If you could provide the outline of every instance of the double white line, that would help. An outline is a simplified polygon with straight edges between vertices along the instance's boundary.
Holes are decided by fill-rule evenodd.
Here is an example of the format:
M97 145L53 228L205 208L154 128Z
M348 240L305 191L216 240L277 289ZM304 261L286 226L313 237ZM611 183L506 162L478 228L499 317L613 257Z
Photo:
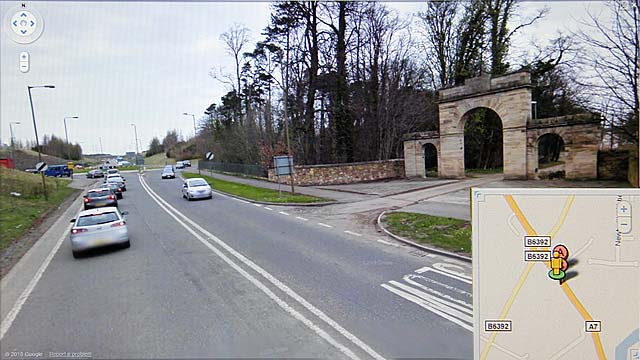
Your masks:
M306 309L371 357L378 360L385 359L369 346L310 303L258 265L253 262L180 212L163 199L148 186L143 177L138 176L143 188L160 207L205 246L269 297L279 306L345 355L353 360L360 358L350 349L336 340L325 331L279 297L262 282L241 267L239 262L254 271ZM238 261L238 263L225 254L221 249L223 249Z

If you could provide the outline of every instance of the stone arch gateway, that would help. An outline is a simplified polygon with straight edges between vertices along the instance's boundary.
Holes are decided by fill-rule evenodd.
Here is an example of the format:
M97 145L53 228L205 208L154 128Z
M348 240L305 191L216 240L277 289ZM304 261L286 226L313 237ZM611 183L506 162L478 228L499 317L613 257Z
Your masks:
M600 121L589 114L574 115L545 119L532 119L532 102L530 73L525 70L494 77L486 75L466 80L463 85L439 90L438 104L439 108L439 131L406 134L404 138L405 172L406 177L425 176L423 145L430 142L436 146L438 159L438 176L444 178L465 178L464 153L464 133L465 115L475 109L486 108L493 110L501 118L503 133L503 171L505 179L535 179L537 167L537 138L546 132L554 130L560 133L567 145L567 178L580 179L591 179L597 177L597 152Z

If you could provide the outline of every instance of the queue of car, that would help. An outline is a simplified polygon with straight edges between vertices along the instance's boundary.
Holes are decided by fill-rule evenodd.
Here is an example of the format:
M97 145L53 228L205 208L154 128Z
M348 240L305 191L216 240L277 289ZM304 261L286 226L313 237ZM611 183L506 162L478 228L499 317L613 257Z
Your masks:
M104 171L95 169L87 173L88 178L104 177L103 181L100 186L90 190L83 196L83 209L75 218L71 219L72 225L70 236L73 257L78 258L88 250L115 245L126 248L130 247L129 233L125 216L128 212L120 210L119 201L124 198L123 194L126 190L126 180L117 169L108 169ZM202 178L192 178L183 180L181 191L182 197L189 201L197 199L212 199L213 190L208 182ZM166 165L160 174L162 179L175 179L176 176L174 166ZM184 161L180 165L184 168Z
M83 198L83 210L71 221L73 225L71 229L70 238L73 257L78 258L88 250L116 245L127 248L131 246L125 217L128 213L119 209L119 200L123 199L123 191L126 191L126 182L117 169L109 169L104 172L99 170L87 173L87 178L104 177L103 181L99 187L87 191Z

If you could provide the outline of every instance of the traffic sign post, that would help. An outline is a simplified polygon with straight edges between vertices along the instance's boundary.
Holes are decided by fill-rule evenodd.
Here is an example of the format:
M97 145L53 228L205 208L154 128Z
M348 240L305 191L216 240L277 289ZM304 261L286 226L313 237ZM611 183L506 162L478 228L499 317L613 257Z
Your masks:
M46 201L47 200L48 202L48 197L46 184L44 172L48 169L48 165L44 162L38 162L35 167L38 172L40 172L42 180L43 190L44 196Z
M214 153L210 151L205 154L205 159L208 161L212 161L214 158ZM198 169L200 175L200 164L198 164Z

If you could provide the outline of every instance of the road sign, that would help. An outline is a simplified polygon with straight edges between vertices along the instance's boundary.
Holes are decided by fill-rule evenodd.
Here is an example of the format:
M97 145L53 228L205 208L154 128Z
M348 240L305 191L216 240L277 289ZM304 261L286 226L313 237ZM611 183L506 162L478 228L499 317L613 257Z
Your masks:
M43 172L47 170L48 169L48 165L44 162L40 162L35 165L35 169L39 172Z
M294 172L293 165L293 156L274 156L274 163L275 175L278 176L289 175Z
M210 161L214 159L214 155L213 152L208 152L205 154L205 158Z

